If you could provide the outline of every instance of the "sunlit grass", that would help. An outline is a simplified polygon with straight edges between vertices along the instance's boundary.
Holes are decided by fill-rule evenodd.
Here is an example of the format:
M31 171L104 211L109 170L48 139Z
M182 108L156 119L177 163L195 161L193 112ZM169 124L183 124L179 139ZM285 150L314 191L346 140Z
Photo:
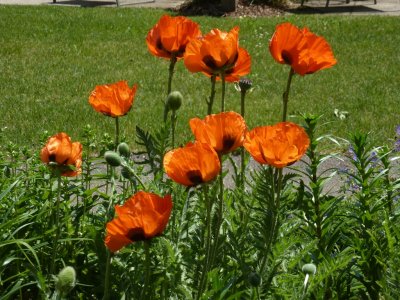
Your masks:
M139 88L131 112L121 120L122 132L133 146L136 125L154 132L162 118L163 108L161 102L165 98L168 67L168 62L151 56L145 44L145 35L164 12L160 10L140 9L81 8L40 6L40 7L0 6L0 107L1 113L0 128L7 127L5 134L6 140L25 145L37 145L39 136L46 130L51 134L64 130L76 140L81 139L84 125L90 124L98 135L106 132L113 133L114 121L95 112L88 103L88 96L95 85L110 83L125 79L132 85L138 82ZM306 113L324 114L323 122L332 122L323 128L323 132L345 137L352 131L372 132L373 139L380 143L386 143L394 134L394 129L397 124L400 110L398 103L399 98L400 58L398 54L400 23L396 17L378 17L298 16L294 15L285 17L229 19L225 18L194 17L204 33L215 27L228 31L235 25L240 25L240 44L251 53L253 64L251 78L256 89L247 97L247 122L249 127L273 123L280 119L281 96L286 83L288 67L275 63L269 53L268 43L276 24L289 20L299 26L307 26L314 32L325 37L331 45L338 61L336 66L313 75L294 78L289 105L289 114ZM174 79L173 88L181 91L185 98L178 120L177 129L177 141L183 143L192 138L189 131L188 120L195 116L203 117L206 113L205 98L209 96L210 80L201 74L190 74L179 61ZM227 88L226 108L239 111L240 97L231 83ZM334 109L349 112L349 117L342 121L334 117Z

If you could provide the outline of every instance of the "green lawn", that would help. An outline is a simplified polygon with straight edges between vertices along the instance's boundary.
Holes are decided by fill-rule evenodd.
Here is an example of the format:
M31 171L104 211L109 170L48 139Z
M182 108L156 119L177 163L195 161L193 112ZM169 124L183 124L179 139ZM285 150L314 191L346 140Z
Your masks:
M131 84L138 83L139 87L131 112L121 120L122 131L129 143L134 145L136 124L149 131L155 131L162 119L163 108L160 102L165 98L168 67L168 62L150 55L145 44L145 35L164 12L160 10L119 8L86 8L39 6L0 6L0 107L1 113L0 128L8 127L4 130L5 139L21 145L37 145L39 138L46 129L51 134L64 130L76 141L82 137L84 125L90 124L99 136L104 132L113 133L114 121L97 113L88 105L88 96L95 85L110 83L125 79ZM193 17L200 25L204 33L215 27L228 31L235 25L240 25L240 44L250 52L253 63L251 77L256 89L247 97L246 118L249 128L274 123L280 119L281 98L286 82L288 67L274 63L268 49L269 40L277 23L289 21L300 27L307 26L312 31L325 37L332 47L338 62L336 66L312 75L294 78L289 105L289 114L304 112L324 115L323 121L328 123L321 131L347 138L349 133L355 131L372 132L376 143L385 143L394 136L395 126L399 124L400 76L400 19L396 17L356 17L294 15L286 17L229 19L225 18ZM179 114L177 130L179 144L191 139L188 120L195 116L203 117L206 113L205 99L209 94L209 80L201 74L189 74L182 62L178 62L172 89L181 90L185 100ZM230 83L227 88L226 109L239 111L240 96ZM338 120L334 115L334 109L350 112L346 120Z

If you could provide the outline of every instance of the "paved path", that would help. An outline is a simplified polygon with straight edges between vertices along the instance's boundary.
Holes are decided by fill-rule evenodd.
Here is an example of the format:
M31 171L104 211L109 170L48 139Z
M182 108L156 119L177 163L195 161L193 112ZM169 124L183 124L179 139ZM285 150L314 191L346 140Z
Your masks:
M302 9L294 11L293 12L297 14L329 14L352 15L387 15L400 16L400 0L377 0L377 4L374 4L374 0L352 0L346 3L346 0L330 0L329 8L325 8L326 0L306 0ZM23 5L56 5L63 6L67 5L78 6L105 6L116 7L116 0L56 0L56 4L51 0L0 0L0 5L4 4ZM168 9L169 8L175 8L185 2L185 0L118 0L121 7L148 7Z
M322 14L352 15L385 15L400 16L400 0L377 0L377 4L374 4L374 0L359 0L355 1L353 0L346 4L346 0L330 0L329 7L325 7L326 3L326 0L313 0L307 1L304 2L304 7L296 11L296 13L313 14L311 13Z
M90 7L97 6L107 6L116 7L116 0L56 0L56 3L53 3L53 0L0 0L0 4L21 5L41 5L78 6ZM173 8L177 7L182 4L185 0L118 0L121 7L140 7L167 8Z

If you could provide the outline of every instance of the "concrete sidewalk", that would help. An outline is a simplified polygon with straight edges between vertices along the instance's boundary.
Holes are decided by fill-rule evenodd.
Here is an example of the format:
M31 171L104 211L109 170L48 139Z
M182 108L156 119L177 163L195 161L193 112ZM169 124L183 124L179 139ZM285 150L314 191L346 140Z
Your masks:
M326 0L311 0L303 2L305 7L288 10L288 13L299 14L328 14L351 15L383 15L400 16L400 0L377 0L377 4L374 4L374 0L352 0L347 3L346 0L330 0L329 7L325 7L326 4ZM116 7L116 0L56 0L56 4L51 0L0 0L0 5L4 4L19 5L44 5L67 6L93 7L97 6ZM120 7L148 7L166 9L173 9L178 7L186 1L184 0L118 0Z
M326 3L326 0L313 0L304 2L304 7L288 11L297 14L325 14L348 15L383 15L400 16L400 0L377 0L377 4L374 4L374 0L359 0L346 2L346 0L329 0L329 7L325 7Z
M53 0L0 0L0 5L4 4L13 5L41 5L74 6L91 7L100 6L117 7L116 0L56 0L56 3L53 3ZM149 7L165 9L170 8L170 9L175 8L181 5L185 0L118 0L120 7Z

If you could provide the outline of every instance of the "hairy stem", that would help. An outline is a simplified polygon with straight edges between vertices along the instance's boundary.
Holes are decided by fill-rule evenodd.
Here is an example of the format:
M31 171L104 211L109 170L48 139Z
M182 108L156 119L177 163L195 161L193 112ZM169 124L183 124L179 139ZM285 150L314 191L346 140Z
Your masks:
M212 113L212 109L215 97L215 93L216 93L215 89L216 81L216 75L212 75L211 78L211 93L208 101L207 102L208 109L207 110L207 114L210 115Z

